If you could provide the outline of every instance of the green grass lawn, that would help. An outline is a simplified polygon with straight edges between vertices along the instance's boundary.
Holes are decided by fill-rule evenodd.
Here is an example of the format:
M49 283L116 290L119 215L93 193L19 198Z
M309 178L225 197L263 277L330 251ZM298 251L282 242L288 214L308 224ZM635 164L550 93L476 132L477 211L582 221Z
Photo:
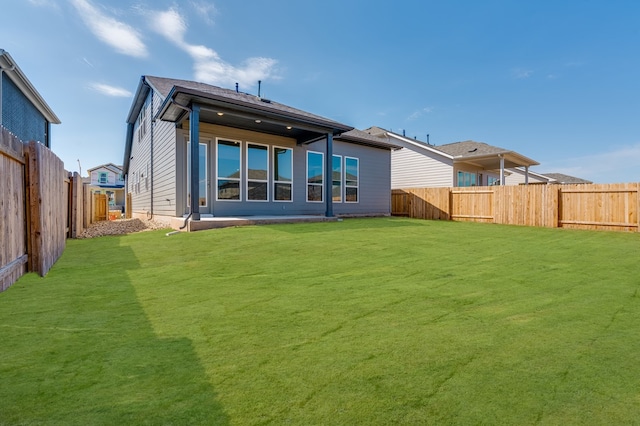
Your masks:
M29 273L0 296L0 425L236 424L342 424L638 424L640 413L640 233L589 232L391 218L347 220L343 222L232 228L169 236L162 230L117 237L68 241L64 255L44 279Z

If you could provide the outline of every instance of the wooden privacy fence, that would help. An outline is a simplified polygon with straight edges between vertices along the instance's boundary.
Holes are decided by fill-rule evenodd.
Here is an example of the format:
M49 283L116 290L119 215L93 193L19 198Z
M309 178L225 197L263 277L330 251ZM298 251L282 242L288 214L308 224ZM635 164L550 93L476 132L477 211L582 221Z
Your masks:
M0 292L5 290L27 272L36 272L42 276L46 274L64 251L67 236L74 237L82 231L82 197L77 195L83 193L81 180L77 173L71 175L65 171L63 163L55 154L42 144L35 142L24 143L0 126L0 229Z
M392 214L427 219L482 222L543 227L557 227L581 229L626 231L640 231L640 184L636 183L622 184L562 185L531 185L454 188L413 188L392 190Z

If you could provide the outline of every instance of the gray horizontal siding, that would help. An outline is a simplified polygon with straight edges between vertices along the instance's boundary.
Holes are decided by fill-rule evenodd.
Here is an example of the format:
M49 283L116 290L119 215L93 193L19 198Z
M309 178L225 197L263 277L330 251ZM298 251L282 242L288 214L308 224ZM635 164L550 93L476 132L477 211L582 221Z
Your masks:
M400 188L423 187L449 187L453 186L453 160L427 150L402 141L393 140L404 148L392 152L391 161L391 187L394 189Z
M306 201L306 164L308 151L326 152L326 142L322 141L307 145L297 145L294 139L210 125L201 122L200 143L208 143L208 175L210 183L209 201L212 208L200 209L203 214L212 213L216 216L255 215L271 215L324 214L326 209L325 203L310 203ZM348 156L358 158L360 171L359 182L359 203L333 203L334 214L390 214L390 151L335 141L333 151L335 155ZM271 175L269 181L270 193L268 202L246 201L246 146L247 142L269 145L270 176L273 169L272 146L293 148L293 202L273 202ZM216 190L215 147L217 137L240 141L242 145L242 201L215 201ZM178 154L176 158L177 174L177 195L178 210L186 214L186 142L189 130L184 129L178 132Z

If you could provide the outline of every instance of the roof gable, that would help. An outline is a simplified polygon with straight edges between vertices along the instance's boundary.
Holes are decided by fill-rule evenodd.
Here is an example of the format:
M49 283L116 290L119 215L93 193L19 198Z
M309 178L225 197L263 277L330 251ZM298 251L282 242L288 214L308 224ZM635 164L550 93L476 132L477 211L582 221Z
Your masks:
M123 171L121 166L116 165L112 163L108 163L106 164L101 165L91 168L87 169L87 172L90 173L99 169L106 169L113 172L117 174L121 174Z
M7 51L0 49L0 67L2 70L45 118L49 122L55 124L61 124L60 120L25 75Z

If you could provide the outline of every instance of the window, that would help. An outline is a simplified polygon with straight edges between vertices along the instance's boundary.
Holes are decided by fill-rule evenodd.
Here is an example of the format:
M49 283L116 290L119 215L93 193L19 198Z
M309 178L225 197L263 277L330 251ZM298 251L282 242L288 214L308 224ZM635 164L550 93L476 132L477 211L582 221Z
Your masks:
M345 157L345 202L356 203L359 199L359 158Z
M148 106L146 100L140 111L139 115L137 119L137 124L138 140L140 141L146 135L147 129L147 112Z
M490 186L495 185L499 185L499 178L490 176L487 177L488 185Z
M338 155L334 155L332 165L332 202L342 202L342 157Z
M217 143L217 200L241 200L241 192L240 188L241 174L241 143L236 141L218 140Z
M458 171L457 174L457 186L460 187L465 187L476 186L477 182L477 178L475 173L466 172L462 171Z
M108 174L105 172L99 172L99 184L107 184L108 182Z
M199 180L199 198L198 205L204 207L208 206L208 185L207 148L207 143L199 143L199 162L198 166ZM188 140L187 145L187 193L190 199L191 187L191 150L190 143Z
M273 147L273 163L274 201L292 201L292 186L293 152L290 148Z
M268 146L249 143L247 145L247 200L252 201L268 201L268 179L269 175L268 168Z
M323 202L324 163L323 158L325 154L316 152L309 151L307 154L307 202Z

